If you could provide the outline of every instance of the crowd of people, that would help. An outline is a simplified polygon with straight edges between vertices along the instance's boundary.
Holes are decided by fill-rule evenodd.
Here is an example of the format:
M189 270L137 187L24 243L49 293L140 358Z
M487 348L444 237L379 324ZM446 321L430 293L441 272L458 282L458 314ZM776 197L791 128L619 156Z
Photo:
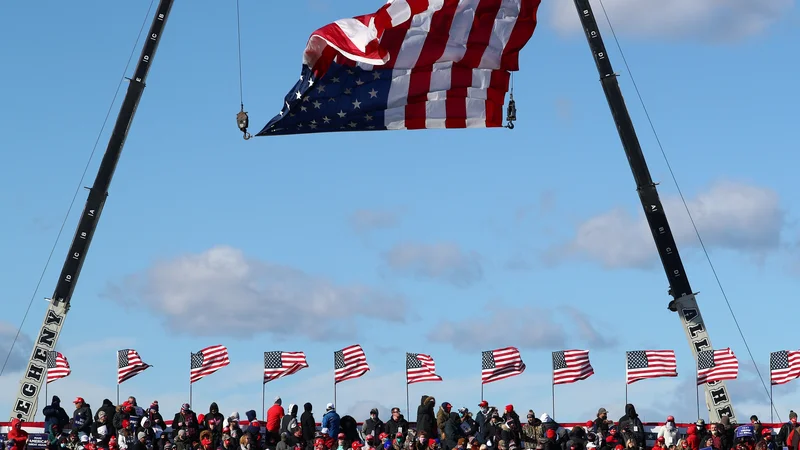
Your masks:
M74 399L74 411L69 416L56 395L43 410L49 450L522 450L781 450L800 450L800 426L797 422L797 414L790 412L790 420L776 431L762 425L756 416L752 416L748 425L736 425L724 416L719 423L705 424L702 419L688 426L685 433L681 433L672 416L666 417L665 424L647 434L633 404L626 405L625 415L617 421L610 420L606 408L600 408L595 417L581 426L563 427L546 413L538 416L530 409L523 420L512 404L499 409L482 400L475 414L466 407L455 409L446 401L437 406L434 396L423 396L417 409L416 423L410 424L397 407L391 409L391 417L383 421L377 409L373 409L361 425L350 415L340 417L333 403L327 404L318 426L311 403L304 403L302 414L295 403L284 409L282 399L276 398L263 420L258 419L255 409L245 412L246 420L241 420L238 411L224 416L216 403L211 403L207 412L198 414L187 404L182 405L168 426L162 415L157 400L144 409L133 396L116 406L107 398L93 415L89 404L81 396ZM7 436L6 450L26 450L28 435L17 418Z

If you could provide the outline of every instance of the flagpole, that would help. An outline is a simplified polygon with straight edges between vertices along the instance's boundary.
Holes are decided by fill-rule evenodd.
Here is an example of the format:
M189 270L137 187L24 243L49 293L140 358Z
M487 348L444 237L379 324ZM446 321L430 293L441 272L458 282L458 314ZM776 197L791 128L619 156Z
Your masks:
M773 385L770 379L770 423L774 423L773 416L774 407L773 398Z
M406 365L406 394L407 414L410 419L410 409L409 390L409 386L408 371L407 362Z
M266 417L265 398L265 387L266 383L262 383L262 419L266 421Z
M557 352L552 352L553 356L553 363L552 378L551 387L552 409L552 416L555 421L555 382L554 378L555 374L554 369L555 371L555 361L554 357L556 353Z
M700 412L699 391L699 385L696 381L696 399L697 417L698 421L700 418ZM696 376L699 376L699 351L696 357Z

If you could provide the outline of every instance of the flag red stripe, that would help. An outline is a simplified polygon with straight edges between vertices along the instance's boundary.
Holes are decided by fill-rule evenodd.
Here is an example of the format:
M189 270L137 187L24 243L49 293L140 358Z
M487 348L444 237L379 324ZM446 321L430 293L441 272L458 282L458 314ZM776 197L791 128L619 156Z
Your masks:
M800 378L800 351L787 351L789 363L789 367L785 369L779 369L771 370L771 384L775 385L787 383L795 379Z

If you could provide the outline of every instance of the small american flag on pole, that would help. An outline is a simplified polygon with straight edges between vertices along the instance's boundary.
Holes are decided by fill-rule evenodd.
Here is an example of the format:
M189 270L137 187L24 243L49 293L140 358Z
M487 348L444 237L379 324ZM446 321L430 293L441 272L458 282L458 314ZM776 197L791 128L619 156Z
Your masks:
M304 368L309 367L304 352L294 352L270 351L264 353L264 383L293 374Z
M118 351L118 384L119 384L139 374L151 366L143 362L137 351L132 349L123 349Z
M626 352L627 365L626 370L626 382L629 384L645 379L663 377L677 377L677 366L675 352L672 350L641 350L639 351L630 351Z
M191 353L191 357L190 384L195 382L209 375L230 364L227 348L221 345L214 345L203 349L196 353Z
M734 354L730 348L716 350L706 350L698 352L697 357L697 385L718 381L736 379L738 375L738 361Z
M800 377L800 351L789 351L783 350L770 353L770 377L772 385L783 384Z
M436 374L436 369L434 360L430 355L414 353L407 353L407 384L411 384L419 382L442 381L442 377Z
M525 371L526 366L522 360L521 355L518 349L514 347L508 347L482 352L482 372L481 376L482 384L486 384L519 375Z
M587 378L594 374L593 368L590 363L588 350L566 350L562 351L557 351L552 353L553 363L553 384L567 384L576 382Z
M70 375L71 371L69 364L67 360L62 353L54 351L47 351L47 375L46 384Z
M367 362L365 353L360 345L353 345L334 352L335 383L336 383L360 377L370 370Z
M324 132L448 128L481 128L502 126L505 95L509 88L510 71L519 71L519 53L534 33L540 0L395 0L385 4L375 13L337 20L313 32L306 45L300 77L281 103L281 110L257 135L261 136Z

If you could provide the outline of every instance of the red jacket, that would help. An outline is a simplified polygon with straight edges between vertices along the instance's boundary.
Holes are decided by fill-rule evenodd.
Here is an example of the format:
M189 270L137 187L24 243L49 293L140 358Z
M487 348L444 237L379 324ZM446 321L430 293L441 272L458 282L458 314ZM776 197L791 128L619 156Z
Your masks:
M12 426L7 435L7 439L14 442L15 450L22 450L24 449L28 439L28 433L21 428L22 422L20 419L14 418L11 423Z
M275 404L269 408L267 412L266 427L267 432L277 433L279 431L281 419L286 415L282 406L278 404Z
M688 445L691 450L699 450L700 446L699 437L697 434L697 427L693 424L687 428L687 435L686 441Z

